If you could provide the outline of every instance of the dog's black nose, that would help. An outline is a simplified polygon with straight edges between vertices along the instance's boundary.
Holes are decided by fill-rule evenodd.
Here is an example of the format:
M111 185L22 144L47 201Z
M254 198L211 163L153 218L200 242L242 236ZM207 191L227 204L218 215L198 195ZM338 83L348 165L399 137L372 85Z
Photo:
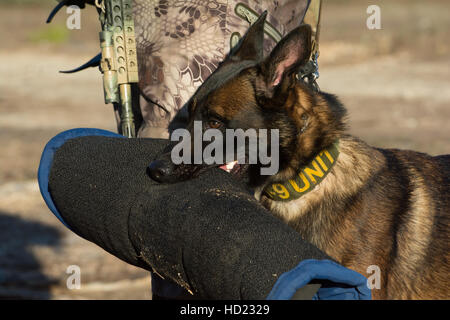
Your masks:
M160 182L165 182L166 178L170 175L172 171L172 167L171 164L164 161L158 160L154 160L156 161L151 162L149 166L148 167L148 173L151 178L156 181L162 183Z

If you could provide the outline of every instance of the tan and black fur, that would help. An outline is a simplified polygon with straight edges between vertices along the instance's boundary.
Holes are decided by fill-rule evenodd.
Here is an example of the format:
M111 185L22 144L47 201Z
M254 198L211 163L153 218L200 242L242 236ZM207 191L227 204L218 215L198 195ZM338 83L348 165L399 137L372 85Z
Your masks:
M307 61L310 55L310 27L304 25L290 32L275 48L267 59L262 56L264 14L249 30L238 46L229 55L211 78L207 80L188 103L188 129L194 120L202 120L205 130L212 127L222 130L229 128L274 128L280 131L280 170L275 176L260 176L258 165L250 165L247 172L249 183L255 190L255 195L265 207L300 233L303 238L314 244L343 265L368 277L368 266L377 265L381 272L381 287L372 291L373 299L450 299L449 225L450 197L450 155L434 157L419 152L375 148L346 133L345 109L335 96L312 91L307 85L295 79L295 71ZM290 179L322 150L339 139L340 155L327 177L312 191L297 199L286 202L272 201L261 192L270 182ZM202 172L207 166L174 166L167 162L167 154L154 163L158 173L154 177L161 182L173 182L194 177Z

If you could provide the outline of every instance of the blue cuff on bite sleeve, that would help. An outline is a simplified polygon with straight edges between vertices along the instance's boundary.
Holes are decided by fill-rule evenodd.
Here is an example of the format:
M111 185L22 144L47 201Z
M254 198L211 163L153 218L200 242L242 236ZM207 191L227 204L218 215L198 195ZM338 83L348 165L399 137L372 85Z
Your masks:
M313 298L315 300L371 300L371 292L367 285L367 279L362 275L341 265L329 260L321 260L309 259L303 261L295 268L281 275L275 284L267 298L269 300L288 300L292 298L298 289L304 286L314 280L327 280L327 283L321 287Z

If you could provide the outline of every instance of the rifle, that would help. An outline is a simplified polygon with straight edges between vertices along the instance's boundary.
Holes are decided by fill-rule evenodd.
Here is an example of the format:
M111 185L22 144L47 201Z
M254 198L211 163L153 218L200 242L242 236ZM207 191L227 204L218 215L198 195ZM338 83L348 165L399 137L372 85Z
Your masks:
M101 52L86 63L79 67L72 70L64 71L60 71L63 73L72 73L80 71L90 67L99 67L103 77L103 83L105 104L113 104L115 109L119 110L120 120L119 133L130 138L136 137L136 127L134 122L132 84L138 83L138 72L136 46L134 27L134 22L132 8L133 4L133 0L63 0L54 8L47 19L47 23L50 23L58 11L64 6L68 6L75 5L83 9L88 4L96 7L98 13L102 31L100 33L100 44Z

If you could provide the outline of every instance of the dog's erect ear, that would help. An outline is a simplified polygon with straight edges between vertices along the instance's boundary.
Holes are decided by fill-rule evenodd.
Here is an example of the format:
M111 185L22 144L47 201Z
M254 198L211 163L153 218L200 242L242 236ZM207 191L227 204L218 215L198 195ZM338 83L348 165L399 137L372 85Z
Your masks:
M234 48L232 48L228 57L234 61L250 60L259 61L263 59L264 28L264 26L267 14L267 11L264 11L255 23L251 25L247 32Z
M290 75L309 60L311 53L311 27L308 25L301 25L289 33L280 41L261 65L261 69L268 95L270 96L273 91L273 89L281 83L285 77Z

